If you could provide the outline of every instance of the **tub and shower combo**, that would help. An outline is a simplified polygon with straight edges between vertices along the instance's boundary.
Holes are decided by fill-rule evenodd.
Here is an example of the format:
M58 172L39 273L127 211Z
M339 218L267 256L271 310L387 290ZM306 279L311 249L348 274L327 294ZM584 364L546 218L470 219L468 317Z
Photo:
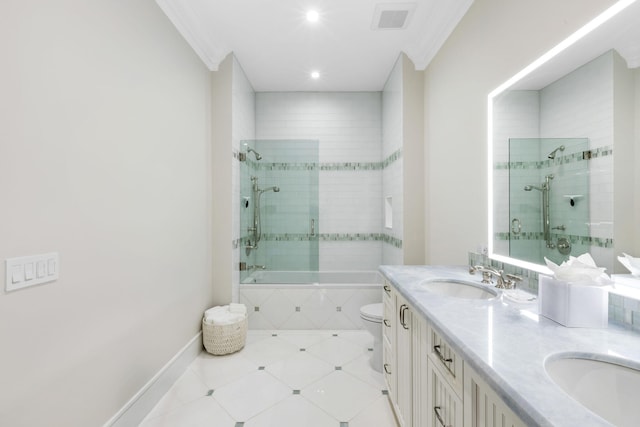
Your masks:
M380 345L382 314L382 276L376 271L320 271L320 241L337 239L334 235L322 234L319 227L318 140L252 140L244 141L241 155L240 180L241 205L240 216L241 236L240 243L241 263L239 301L247 306L250 329L368 329L374 336L374 353L371 364L380 371L381 365Z

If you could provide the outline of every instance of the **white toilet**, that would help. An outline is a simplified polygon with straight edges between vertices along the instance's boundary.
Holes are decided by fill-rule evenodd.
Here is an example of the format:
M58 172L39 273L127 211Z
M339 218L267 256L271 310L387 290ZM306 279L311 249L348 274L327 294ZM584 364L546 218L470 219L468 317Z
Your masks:
M367 331L374 337L373 350L370 360L370 364L373 369L379 372L382 372L382 331L383 309L383 303L367 304L360 308L360 316Z

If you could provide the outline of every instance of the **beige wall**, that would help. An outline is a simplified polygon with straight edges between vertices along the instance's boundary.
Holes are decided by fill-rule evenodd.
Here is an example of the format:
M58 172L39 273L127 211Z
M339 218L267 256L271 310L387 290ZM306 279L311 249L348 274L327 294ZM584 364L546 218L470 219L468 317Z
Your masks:
M416 71L414 65L406 55L402 55L402 120L403 152L403 208L403 263L409 265L419 265L425 263L424 242L422 236L424 236L425 211L424 206L424 194L422 190L425 174L425 170L423 162L424 154L424 103L423 92L424 80L421 73Z
M462 264L467 262L467 252L487 243L486 126L486 106L488 93L613 3L613 0L567 0L559 2L555 0L526 1L502 0L475 0L465 17L425 72L425 184L426 228L425 232L426 262L430 264Z
M212 147L213 183L212 194L214 194L213 225L212 243L213 247L213 267L214 301L217 306L230 303L232 299L232 265L233 255L232 248L233 232L232 203L234 199L232 193L232 113L233 55L229 54L220 65L218 71L212 73Z
M0 107L0 259L56 251L60 256L60 279L54 283L8 293L0 290L0 426L97 426L108 420L199 331L202 311L212 302L211 271L211 223L210 74L153 1L12 0L3 2L0 11L0 49L1 54Z

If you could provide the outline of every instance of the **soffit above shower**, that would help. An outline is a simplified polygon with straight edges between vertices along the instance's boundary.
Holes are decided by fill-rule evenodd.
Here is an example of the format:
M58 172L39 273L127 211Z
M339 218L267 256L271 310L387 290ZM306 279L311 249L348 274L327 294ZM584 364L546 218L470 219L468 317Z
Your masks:
M229 53L233 52L256 91L381 91L400 52L406 53L418 69L424 69L432 59L472 4L473 0L417 0L413 1L331 0L315 0L303 3L298 0L235 0L229 1L207 0L155 0L170 20L210 70L217 70L220 63ZM306 8L319 10L321 20L313 25L305 22ZM307 76L313 70L319 70L322 77L315 82Z

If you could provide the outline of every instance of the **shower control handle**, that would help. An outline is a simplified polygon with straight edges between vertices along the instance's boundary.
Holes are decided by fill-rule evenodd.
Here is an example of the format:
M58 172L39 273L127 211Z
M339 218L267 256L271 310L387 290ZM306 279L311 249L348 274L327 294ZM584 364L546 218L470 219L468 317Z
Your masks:
M315 237L315 219L311 219L310 224L311 231L310 234L311 237Z

